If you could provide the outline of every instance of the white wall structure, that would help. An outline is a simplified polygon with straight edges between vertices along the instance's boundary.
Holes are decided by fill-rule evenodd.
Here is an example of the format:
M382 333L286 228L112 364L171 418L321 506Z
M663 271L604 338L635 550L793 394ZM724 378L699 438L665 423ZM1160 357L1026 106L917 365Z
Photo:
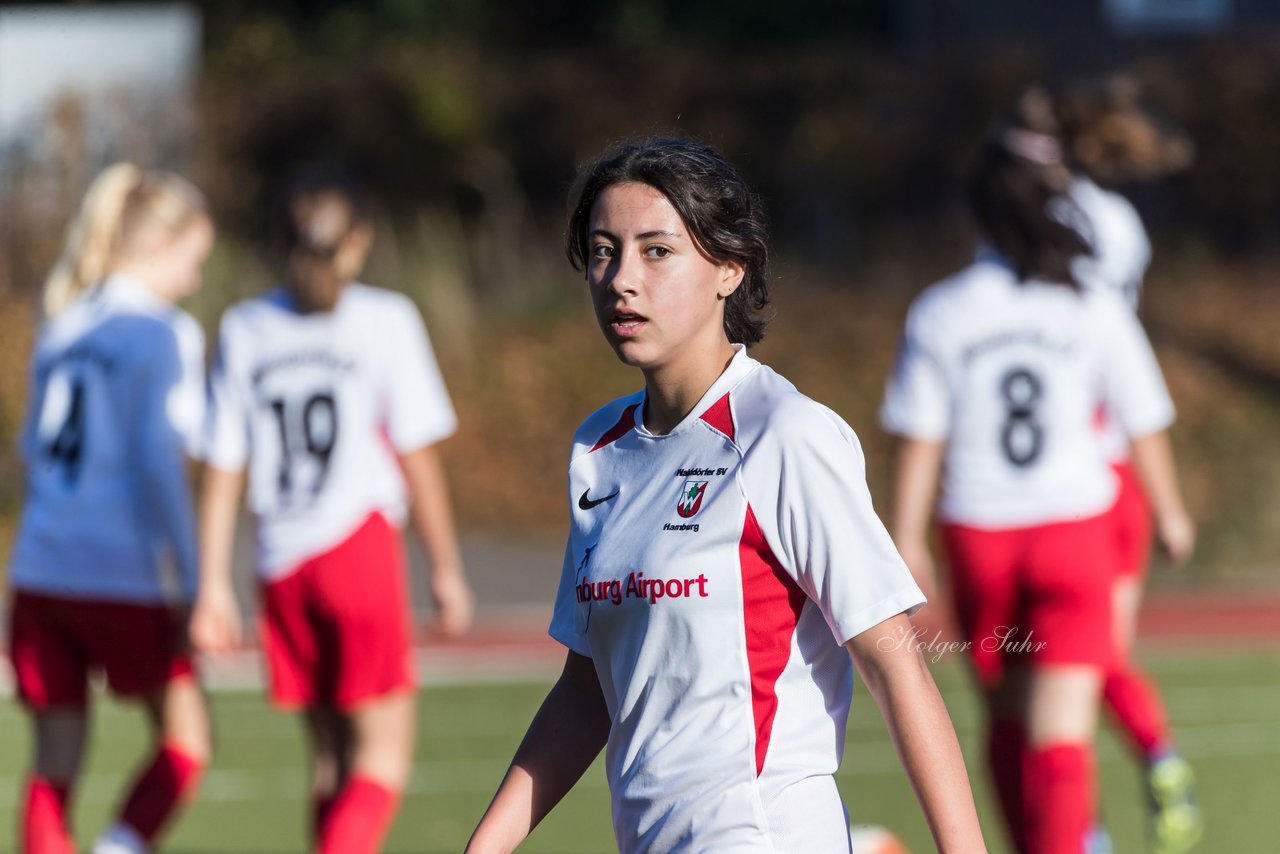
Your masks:
M180 97L193 81L199 62L201 30L198 12L186 4L131 5L0 8L0 148L32 133L59 99L70 95L90 104L119 101L158 104Z
M66 224L95 173L114 160L129 160L145 167L188 171L195 128L194 85L200 64L201 22L197 10L183 2L100 6L0 6L0 293L37 288L57 252Z

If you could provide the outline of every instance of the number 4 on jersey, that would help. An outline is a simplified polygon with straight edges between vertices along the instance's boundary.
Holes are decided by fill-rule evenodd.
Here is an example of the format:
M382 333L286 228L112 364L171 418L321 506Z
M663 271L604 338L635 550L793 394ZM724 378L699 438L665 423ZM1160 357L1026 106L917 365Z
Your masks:
M78 378L72 381L66 413L56 434L46 448L47 455L56 464L61 466L64 480L68 486L74 485L78 477L84 448L85 430L84 398L85 394L83 381Z

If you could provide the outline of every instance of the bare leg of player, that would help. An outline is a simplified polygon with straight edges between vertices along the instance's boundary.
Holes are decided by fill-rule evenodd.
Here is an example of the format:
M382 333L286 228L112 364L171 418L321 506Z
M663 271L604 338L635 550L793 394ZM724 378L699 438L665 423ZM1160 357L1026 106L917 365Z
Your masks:
M416 698L413 692L405 691L384 696L365 702L351 714L350 773L343 781L320 832L318 850L322 854L376 854L394 815L399 799L411 773L416 727Z
M1009 668L999 683L985 691L988 726L986 747L988 768L1014 849L1024 852L1026 845L1024 804L1023 769L1027 747L1026 724L1026 706L1030 673L1025 667Z
M355 735L353 762L353 775L370 777L397 791L402 790L407 783L411 770L416 737L416 695L412 692L406 691L387 696L363 705L353 716Z
M166 824L193 795L211 755L211 723L204 696L197 681L192 676L182 676L142 699L152 727L154 752L139 772L120 809L115 822L94 845L94 854L139 854L150 851Z
M1138 613L1140 608L1142 591L1140 578L1126 576L1116 580L1113 590L1113 636L1118 647L1127 659L1131 651L1134 643Z
M34 714L35 744L33 766L25 798L22 843L24 852L49 852L53 854L74 854L76 849L68 824L70 791L81 769L88 734L87 713L84 708L54 708Z
M1102 689L1103 674L1100 668L1082 665L1053 665L1035 668L1031 673L1027 697L1027 734L1028 746L1024 777L1027 850L1036 854L1080 851L1092 825L1097 786L1093 741Z
M1138 574L1117 578L1113 585L1113 636L1116 653L1104 686L1104 700L1143 763L1148 764L1159 757L1173 752L1172 738L1164 705L1156 688L1147 675L1141 671L1132 658L1142 594L1142 578Z
M1132 658L1142 594L1142 580L1140 574L1118 578L1113 588L1114 636L1117 654L1104 687L1105 700L1131 740L1143 766L1150 812L1153 849L1158 854L1179 854L1191 850L1202 835L1203 820L1194 796L1194 776L1189 765L1175 750L1165 708L1157 690L1146 674L1137 667Z
M321 829L328 816L338 792L350 775L351 746L353 738L350 719L332 707L321 706L308 709L305 718L312 755L311 793L312 811L311 833L313 841L318 841Z

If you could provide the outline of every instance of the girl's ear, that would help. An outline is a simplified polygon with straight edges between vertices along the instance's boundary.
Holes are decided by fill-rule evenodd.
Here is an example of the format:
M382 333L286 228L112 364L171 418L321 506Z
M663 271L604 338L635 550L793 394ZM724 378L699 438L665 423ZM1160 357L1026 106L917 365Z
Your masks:
M745 275L745 267L734 258L720 263L721 276L720 285L718 289L718 296L723 299L731 295L741 284Z

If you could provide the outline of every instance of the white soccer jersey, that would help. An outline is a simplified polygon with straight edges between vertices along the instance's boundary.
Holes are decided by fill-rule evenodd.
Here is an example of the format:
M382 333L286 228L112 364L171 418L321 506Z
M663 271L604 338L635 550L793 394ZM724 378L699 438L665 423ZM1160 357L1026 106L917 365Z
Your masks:
M843 642L893 615L916 608L924 601L872 507L860 446L847 424L741 350L684 422L665 435L653 435L643 426L643 392L616 401L589 417L575 437L569 472L570 533L550 634L571 649L592 658L612 721L605 757L618 845L621 852L848 852L848 822L832 776L841 760L853 671Z
M283 288L235 305L222 318L218 354L211 376L208 461L215 468L234 471L249 467L249 504L257 522L259 572L268 580L284 576L304 561L342 543L371 512L380 511L398 525L404 521L407 492L396 456L440 441L454 431L457 421L418 311L407 296L355 283L346 286L334 311L300 314Z
M1118 293L1133 310L1137 311L1145 274L1151 259L1151 245L1139 215L1130 202L1120 194L1103 189L1086 177L1078 176L1072 183L1070 194L1085 217L1080 227L1094 251L1094 256L1081 256L1073 266L1073 271L1084 287ZM1104 411L1101 415L1100 436L1111 461L1123 461L1129 458L1129 438L1114 418Z
M39 336L32 359L32 394L20 444L26 467L26 499L11 562L10 577L13 588L52 596L152 604L195 594L197 552L184 457L197 453L204 402L203 336L195 320L126 276L113 276L53 319Z
M1128 436L1141 437L1168 427L1173 418L1173 407L1149 344L1134 314L1112 293L1075 292L1066 286L1038 281L1019 283L1011 268L990 256L949 279L927 288L912 304L896 365L881 410L882 425L890 432L918 439L948 443L938 513L943 520L990 529L1005 529L1087 517L1104 511L1113 502L1117 486L1093 423L1099 405L1106 405Z
M1079 257L1073 266L1073 272L1085 288L1115 291L1135 310L1138 306L1145 274L1151 259L1151 244L1140 217L1131 203L1120 194L1103 189L1086 177L1078 176L1073 181L1068 192L1085 219L1077 226L1093 250L1093 255Z

